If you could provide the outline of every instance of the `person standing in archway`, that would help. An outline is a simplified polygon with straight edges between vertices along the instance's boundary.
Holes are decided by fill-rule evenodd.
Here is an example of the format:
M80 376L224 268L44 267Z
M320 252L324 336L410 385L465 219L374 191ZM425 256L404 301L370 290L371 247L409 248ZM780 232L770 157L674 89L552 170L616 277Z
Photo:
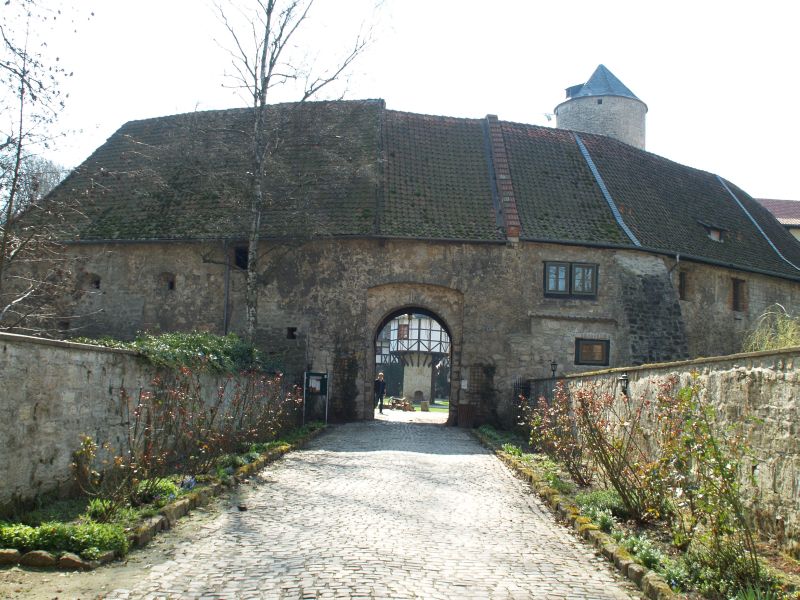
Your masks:
M374 402L375 408L379 408L380 415L383 413L383 402L385 394L386 387L386 383L384 379L384 372L379 372L377 377L374 382Z

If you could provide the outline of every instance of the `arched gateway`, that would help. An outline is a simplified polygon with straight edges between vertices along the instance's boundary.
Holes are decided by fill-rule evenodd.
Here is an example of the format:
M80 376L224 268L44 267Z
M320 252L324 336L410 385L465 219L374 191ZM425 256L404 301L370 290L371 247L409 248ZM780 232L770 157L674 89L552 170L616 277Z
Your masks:
M428 387L421 383L418 375L426 369L431 373L431 362L435 359L439 362L444 358L449 366L449 388L446 392L450 402L449 424L457 424L457 408L461 398L460 393L461 351L463 320L463 294L456 290L436 285L407 283L396 283L377 286L368 290L367 317L369 337L365 351L363 418L372 418L373 410L372 382L376 373L383 368L382 361L391 362L396 357L408 367L411 375L418 370L417 380L409 376L409 385L415 389L403 390L407 397L418 391L429 397L435 388L433 381ZM394 345L391 334L381 339L381 332L391 327L394 322ZM404 327L417 327L417 334L402 332ZM406 335L407 344L396 343ZM437 325L431 326L426 323L426 318Z

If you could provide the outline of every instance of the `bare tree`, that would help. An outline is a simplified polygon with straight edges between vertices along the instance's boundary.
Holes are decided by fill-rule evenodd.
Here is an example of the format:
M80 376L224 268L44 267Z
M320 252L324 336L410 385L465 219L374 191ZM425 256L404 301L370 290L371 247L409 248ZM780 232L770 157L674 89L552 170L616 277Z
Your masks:
M233 43L231 54L233 87L240 89L253 108L249 139L250 168L248 172L249 219L246 299L246 335L253 342L258 324L258 293L260 258L259 244L264 213L275 201L264 182L271 175L272 157L280 141L273 138L267 125L268 103L275 88L289 84L299 85L297 102L301 103L315 96L342 76L366 47L369 36L359 35L336 64L326 70L309 69L297 62L292 50L299 32L308 19L314 0L252 0L253 14L248 16L250 31L244 31L235 25L226 9L218 5L220 17Z
M60 67L58 57L48 55L46 30L61 17L60 11L40 7L36 0L7 0L0 10L0 114L4 115L0 123L0 328L42 333L40 326L31 323L54 322L57 317L56 297L63 293L63 287L71 272L62 261L63 256L59 243L65 239L78 212L49 206L44 198L45 188L61 177L37 154L49 146L48 129L63 108L63 100L59 85L72 74Z

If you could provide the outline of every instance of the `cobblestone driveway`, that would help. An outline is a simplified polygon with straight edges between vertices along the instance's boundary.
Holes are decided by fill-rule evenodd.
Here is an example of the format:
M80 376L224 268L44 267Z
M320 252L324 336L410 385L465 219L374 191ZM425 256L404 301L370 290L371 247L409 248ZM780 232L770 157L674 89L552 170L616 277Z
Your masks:
M337 426L310 444L264 470L259 483L243 489L203 531L184 542L175 559L151 568L134 590L115 590L109 598L424 598L428 599L497 598L624 598L639 597L592 550L555 523L551 515L534 496L464 430L428 424L401 422L395 416L381 421ZM237 503L246 503L248 511L237 511Z

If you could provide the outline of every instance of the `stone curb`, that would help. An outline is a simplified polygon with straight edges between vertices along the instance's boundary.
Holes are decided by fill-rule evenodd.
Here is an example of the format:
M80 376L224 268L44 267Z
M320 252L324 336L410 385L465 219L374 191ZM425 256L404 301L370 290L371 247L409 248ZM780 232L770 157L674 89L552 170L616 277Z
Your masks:
M505 452L489 439L473 428L472 432L482 445L489 449L509 468L528 483L533 489L569 527L573 528L578 534L597 549L608 561L613 563L619 572L631 581L651 600L674 600L682 597L673 591L660 575L635 562L630 554L623 548L619 547L609 535L604 533L586 517L581 516L578 508L559 495L557 491L548 485L535 470Z
M179 519L195 508L206 505L215 497L232 487L221 483L214 483L188 493L177 500L161 508L158 515L148 518L138 525L127 537L131 548L140 548L148 544L158 532L171 529ZM87 561L71 553L65 553L59 557L49 552L36 550L24 554L15 549L0 549L0 565L12 565L17 564L61 570L92 570L117 558L113 550L102 553L98 560ZM274 462L290 451L298 449L327 430L324 428L313 431L293 444L286 444L266 452L254 461L236 469L233 475L234 486L249 477L268 464Z

